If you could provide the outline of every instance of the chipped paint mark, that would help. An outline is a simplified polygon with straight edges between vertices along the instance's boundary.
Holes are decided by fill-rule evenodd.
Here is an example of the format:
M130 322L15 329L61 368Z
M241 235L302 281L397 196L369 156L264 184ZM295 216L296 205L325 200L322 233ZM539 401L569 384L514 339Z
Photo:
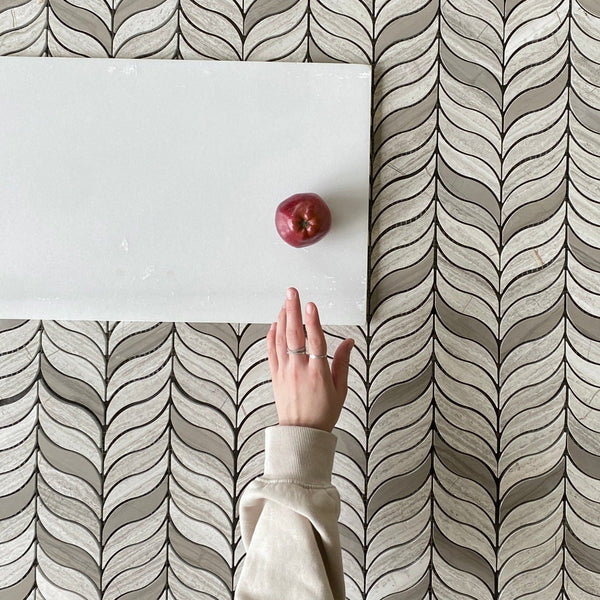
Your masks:
M155 270L155 266L153 265L149 265L145 270L143 275L141 277L142 280L146 280L147 279L152 275Z

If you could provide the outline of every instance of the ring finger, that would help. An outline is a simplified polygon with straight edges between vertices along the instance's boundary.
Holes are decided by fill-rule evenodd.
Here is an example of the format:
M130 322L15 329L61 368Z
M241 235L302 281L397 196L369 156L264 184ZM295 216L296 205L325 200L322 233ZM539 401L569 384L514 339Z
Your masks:
M315 364L320 364L323 366L328 366L327 355L327 347L325 337L321 325L317 308L314 303L309 302L306 307L306 326L308 339L308 343L311 355L318 359Z

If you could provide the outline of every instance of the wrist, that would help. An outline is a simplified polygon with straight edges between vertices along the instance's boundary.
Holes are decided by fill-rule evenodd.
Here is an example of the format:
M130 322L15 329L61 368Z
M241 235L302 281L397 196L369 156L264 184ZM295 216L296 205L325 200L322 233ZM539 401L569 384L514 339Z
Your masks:
M337 437L333 433L324 430L306 426L280 425L269 427L265 430L265 458L264 477L268 479L288 479L304 483L321 484L330 484Z

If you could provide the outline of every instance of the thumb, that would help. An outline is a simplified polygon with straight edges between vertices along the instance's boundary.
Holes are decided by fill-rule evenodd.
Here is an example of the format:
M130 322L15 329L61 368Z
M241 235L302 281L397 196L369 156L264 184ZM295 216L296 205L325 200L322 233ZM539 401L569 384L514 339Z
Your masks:
M333 382L336 390L342 401L345 399L347 391L347 384L349 365L350 354L354 344L354 339L345 339L338 347L334 355L331 368Z

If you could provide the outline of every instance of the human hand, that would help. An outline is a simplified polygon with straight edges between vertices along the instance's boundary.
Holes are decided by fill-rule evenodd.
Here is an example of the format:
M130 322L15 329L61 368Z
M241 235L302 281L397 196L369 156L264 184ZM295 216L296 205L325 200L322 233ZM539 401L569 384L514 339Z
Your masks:
M306 342L302 325L301 307L298 293L295 288L289 288L285 303L279 314L277 322L273 323L267 336L268 358L272 379L274 395L280 425L290 425L311 427L331 432L338 420L347 392L347 383L350 353L354 344L354 339L345 339L337 348L330 369L327 357L326 341L322 330L316 305L310 301L306 306L305 318L307 337ZM318 358L311 358L305 353L300 354L288 353L287 349L296 350L304 347L307 342L309 352Z

